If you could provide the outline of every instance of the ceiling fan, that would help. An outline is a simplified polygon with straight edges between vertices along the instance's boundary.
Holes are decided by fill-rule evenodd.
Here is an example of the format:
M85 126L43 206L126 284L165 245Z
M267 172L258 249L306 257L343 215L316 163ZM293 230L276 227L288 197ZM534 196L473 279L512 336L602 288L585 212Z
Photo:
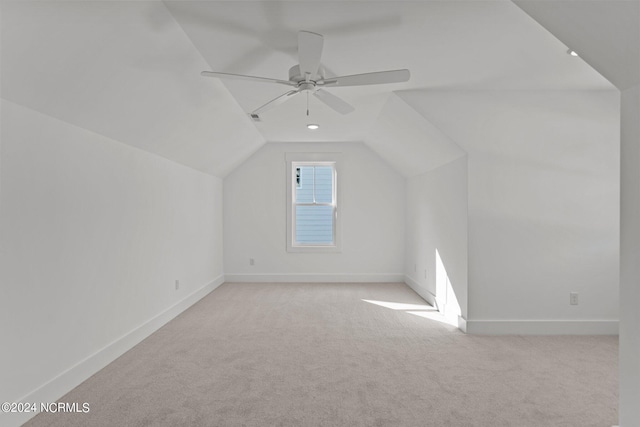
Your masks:
M392 70L336 77L325 77L325 73L320 61L322 53L324 39L322 35L307 31L298 31L298 54L299 64L289 68L289 80L284 80L227 73L207 71L202 71L200 75L220 78L237 79L268 83L282 84L294 88L252 111L251 115L257 117L261 113L283 103L298 94L305 92L310 93L332 109L342 114L347 114L354 111L354 107L342 99L323 89L327 87L342 87L404 82L409 80L410 74L409 69Z

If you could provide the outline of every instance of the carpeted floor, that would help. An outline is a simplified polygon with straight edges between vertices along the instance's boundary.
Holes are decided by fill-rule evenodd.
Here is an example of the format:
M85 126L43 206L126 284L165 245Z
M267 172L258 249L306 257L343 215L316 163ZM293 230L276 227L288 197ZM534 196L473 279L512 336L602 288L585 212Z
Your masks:
M40 414L26 425L31 426L456 426L534 426L609 427L617 423L617 337L591 336L467 336L448 325L422 316L433 313L417 295L404 284L224 284L160 330L62 398L62 402L89 402L89 414Z

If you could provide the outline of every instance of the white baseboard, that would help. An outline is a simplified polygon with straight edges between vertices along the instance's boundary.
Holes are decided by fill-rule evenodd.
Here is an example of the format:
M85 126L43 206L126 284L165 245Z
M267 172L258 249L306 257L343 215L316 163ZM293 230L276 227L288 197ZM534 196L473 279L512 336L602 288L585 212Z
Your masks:
M428 290L420 285L420 284L408 275L404 275L404 283L408 285L415 292L427 302L434 307L437 307L436 300L436 296Z
M479 335L618 335L618 320L580 320L576 321L572 320L468 320L458 316L458 328L464 333ZM438 301L435 295L423 287L415 280L406 274L403 281L426 301L434 307L438 307Z
M363 274L337 273L339 274L313 273L286 273L284 274L225 274L225 281L237 283L248 282L271 283L290 283L295 282L312 283L395 283L404 281L404 275L399 273Z
M202 287L151 319L85 359L15 402L55 402L74 388L129 350L215 289L224 282L224 276L222 275ZM7 427L20 426L38 413L1 413L0 424Z
M467 320L466 324L467 328L467 333L478 335L618 335L618 320Z
M462 332L467 333L467 320L460 316L458 316L458 327Z
M438 309L439 305L444 303L438 303L438 300L435 295L428 290L423 287L415 280L406 274L404 277L404 282L421 297L428 303L434 307ZM465 333L467 332L467 321L462 317L458 315L457 325L460 330Z

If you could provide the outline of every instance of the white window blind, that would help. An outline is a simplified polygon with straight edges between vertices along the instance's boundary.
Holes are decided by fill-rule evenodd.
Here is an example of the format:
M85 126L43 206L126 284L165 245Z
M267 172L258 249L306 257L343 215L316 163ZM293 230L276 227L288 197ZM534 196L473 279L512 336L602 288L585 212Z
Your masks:
M332 163L311 164L307 163L294 162L292 166L296 176L296 186L294 200L295 217L294 224L295 229L294 233L296 245L335 245L335 237L336 199L335 194L335 169Z

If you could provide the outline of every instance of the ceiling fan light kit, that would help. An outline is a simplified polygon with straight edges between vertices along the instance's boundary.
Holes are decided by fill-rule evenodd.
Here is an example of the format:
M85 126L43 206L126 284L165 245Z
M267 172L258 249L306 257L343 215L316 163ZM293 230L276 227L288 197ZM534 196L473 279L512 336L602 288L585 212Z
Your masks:
M355 110L350 104L323 88L328 87L345 87L404 82L409 80L410 74L408 69L393 70L327 78L324 74L324 69L321 65L321 59L324 39L322 35L307 31L298 31L298 52L299 64L289 68L289 79L285 80L210 71L203 71L200 75L219 78L247 80L257 82L281 84L291 87L289 91L267 102L250 113L253 121L260 121L259 114L275 107L303 92L310 93L333 110L342 114L348 114Z

